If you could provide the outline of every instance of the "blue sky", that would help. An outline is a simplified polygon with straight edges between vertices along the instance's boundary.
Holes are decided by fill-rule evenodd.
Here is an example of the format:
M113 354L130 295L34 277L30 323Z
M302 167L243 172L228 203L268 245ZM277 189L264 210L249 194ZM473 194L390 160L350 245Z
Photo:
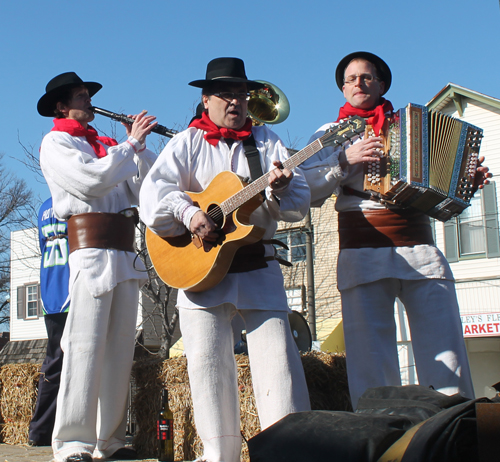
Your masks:
M204 78L207 61L220 56L236 56L245 60L248 78L267 80L279 86L289 98L291 109L289 119L273 128L288 144L298 148L304 147L312 133L322 124L336 119L343 98L334 81L334 71L339 60L350 52L364 50L379 54L389 65L393 73L393 84L387 95L397 110L410 102L425 104L449 82L495 97L500 98L499 78L500 74L499 53L500 8L498 0L387 1L260 1L241 2L220 0L175 2L168 0L108 0L77 2L69 0L3 1L0 5L2 24L0 90L0 149L7 167L29 182L42 199L48 196L48 188L22 166L23 151L18 141L37 150L43 135L52 128L52 121L37 114L36 105L50 79L61 72L75 71L85 80L101 82L104 87L93 100L94 105L116 112L136 113L143 109L156 116L160 124L177 129L185 128L201 95L199 90L187 85L188 81ZM94 125L99 129L110 131L110 120L97 115ZM149 137L152 145L158 142L158 134ZM118 136L125 132L119 126Z

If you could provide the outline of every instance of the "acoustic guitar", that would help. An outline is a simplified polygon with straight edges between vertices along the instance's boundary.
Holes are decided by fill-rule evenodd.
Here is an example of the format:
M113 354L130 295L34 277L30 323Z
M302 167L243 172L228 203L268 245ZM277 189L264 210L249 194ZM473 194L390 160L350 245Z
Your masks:
M266 230L249 223L250 215L264 202L261 193L268 185L269 172L249 184L233 172L225 171L218 174L204 191L199 193L187 192L194 204L208 214L216 224L220 237L216 243L203 242L198 236L192 236L189 231L181 235L173 237L160 237L148 228L146 232L146 243L151 261L160 278L171 287L193 292L205 291L217 285L226 276L236 251L241 247L261 240ZM364 131L365 123L363 118L356 116L343 123L327 130L325 134L283 162L283 168L291 170L299 165L326 146L340 146Z

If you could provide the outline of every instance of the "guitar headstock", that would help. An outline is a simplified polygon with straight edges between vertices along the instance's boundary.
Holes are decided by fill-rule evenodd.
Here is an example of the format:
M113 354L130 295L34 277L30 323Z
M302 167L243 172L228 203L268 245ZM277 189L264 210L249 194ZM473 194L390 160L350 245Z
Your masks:
M365 120L359 116L353 116L346 121L338 125L330 127L320 139L323 146L338 146L342 145L354 137L364 132L365 128Z

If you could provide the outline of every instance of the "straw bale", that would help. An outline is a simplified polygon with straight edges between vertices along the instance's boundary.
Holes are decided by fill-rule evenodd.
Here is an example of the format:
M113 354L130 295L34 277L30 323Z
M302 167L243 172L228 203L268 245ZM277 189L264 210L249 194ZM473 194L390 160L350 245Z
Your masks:
M167 360L163 362L159 360L151 360L139 361L135 363L132 371L136 386L136 393L133 401L133 405L138 428L134 440L134 445L141 457L148 458L157 457L156 422L161 404L160 400L162 387L167 388L169 393L169 406L174 416L174 439L176 460L193 460L201 451L201 443L195 429L192 411L192 404L187 371L187 364L185 356Z
M312 351L302 355L302 362L308 387L312 410L329 410L352 411L348 386L345 354L334 354L317 351Z
M166 387L169 391L169 403L174 416L175 450L176 460L192 460L202 455L202 445L195 428L186 358L180 357L163 361L146 358L134 364L133 373L137 390L132 404L138 428L134 440L134 444L142 457L156 457L156 420L160 405L161 388ZM27 442L29 425L36 400L39 371L39 364L10 364L0 367L0 441L10 444L22 444ZM312 408L328 410L350 410L345 361L345 356L319 352L309 352L302 357ZM260 431L248 359L247 355L235 355L238 368L238 380L243 438L248 440ZM248 460L248 451L245 443L243 447L242 460Z
M135 362L133 370L137 391L133 404L138 427L134 440L134 444L141 457L147 458L156 457L156 420L160 405L161 390L164 385L169 391L169 404L174 416L175 460L192 460L202 455L202 445L195 428L186 359L186 357L168 359L164 362L151 360ZM346 378L345 356L319 352L311 352L301 356L307 380L312 408L328 410L351 410ZM248 355L236 355L241 417L241 431L245 441L259 433L260 428L253 391ZM243 444L242 461L249 461L247 444Z
M9 444L22 444L28 442L29 425L36 401L40 364L10 364L4 365L0 369L0 441Z

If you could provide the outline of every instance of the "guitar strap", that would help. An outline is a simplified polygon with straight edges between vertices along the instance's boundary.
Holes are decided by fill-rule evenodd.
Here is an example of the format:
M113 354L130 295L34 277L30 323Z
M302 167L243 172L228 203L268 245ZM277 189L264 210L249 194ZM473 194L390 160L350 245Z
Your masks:
M252 133L248 139L242 140L250 171L251 181L253 181L264 175L260 161L260 155L253 135ZM266 257L266 260L276 259L280 264L287 266L292 266L291 263L277 256L277 252L275 247L275 253L274 257ZM278 245L283 247L288 250L288 247L282 242L276 239L266 240L261 243L267 244ZM265 192L261 190L261 194L265 197Z
M256 144L253 134L251 134L247 139L243 140L243 145L247 159L250 171L251 181L254 181L264 175L262 168L260 161L260 155L258 150Z

